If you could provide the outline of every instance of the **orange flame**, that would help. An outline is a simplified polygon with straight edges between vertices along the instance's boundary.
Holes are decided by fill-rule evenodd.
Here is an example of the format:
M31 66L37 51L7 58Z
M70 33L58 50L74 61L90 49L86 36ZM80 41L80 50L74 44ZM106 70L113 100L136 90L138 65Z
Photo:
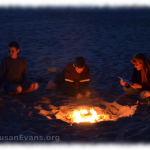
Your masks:
M72 120L72 122L78 122L76 123L83 122L92 122L90 123L98 122L106 119L104 119L105 117L105 115L100 114L102 115L97 115L97 113L93 108L89 110L89 111L85 109L82 110L81 108L78 112L78 110L74 110L73 114L74 115L70 116Z

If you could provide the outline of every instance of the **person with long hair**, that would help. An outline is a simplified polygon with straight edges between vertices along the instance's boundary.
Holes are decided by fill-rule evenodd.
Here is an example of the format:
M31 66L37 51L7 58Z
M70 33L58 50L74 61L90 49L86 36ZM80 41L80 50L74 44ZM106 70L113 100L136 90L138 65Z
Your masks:
M124 90L126 93L126 95L130 95L139 96L143 99L147 101L150 101L150 62L146 55L142 53L139 53L135 55L131 61L131 62L134 66L132 78L130 81L134 83L134 85L130 85L121 80L120 79L120 84L122 85Z

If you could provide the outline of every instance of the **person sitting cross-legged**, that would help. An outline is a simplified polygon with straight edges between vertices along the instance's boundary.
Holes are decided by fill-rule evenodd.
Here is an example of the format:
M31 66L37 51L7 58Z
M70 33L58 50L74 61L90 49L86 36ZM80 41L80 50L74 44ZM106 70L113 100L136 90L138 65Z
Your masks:
M139 53L135 55L131 61L131 62L134 66L132 78L130 81L134 83L134 85L130 85L126 83L121 80L120 79L120 84L122 85L126 95L136 96L140 96L141 99L148 101L150 101L150 62L146 55L142 53Z
M0 76L0 93L1 91L1 87L3 87L5 91L9 94L13 94L26 93L31 92L38 89L38 85L39 86L37 82L33 83L29 82L26 81L27 71L27 67L26 60L23 58L18 56L19 50L19 44L15 41L11 41L8 46L8 50L9 56L3 59L2 63L1 61Z

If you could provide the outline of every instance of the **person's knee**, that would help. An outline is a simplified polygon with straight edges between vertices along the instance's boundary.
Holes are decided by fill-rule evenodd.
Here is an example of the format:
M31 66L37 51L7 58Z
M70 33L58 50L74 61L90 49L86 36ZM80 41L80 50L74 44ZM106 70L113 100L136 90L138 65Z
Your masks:
M34 82L34 89L37 90L39 86L40 85L36 82L35 84Z
M131 87L128 88L124 86L123 88L126 93L127 94L136 96L140 95L141 91L141 89L135 89Z
M124 85L123 88L123 90L126 92L128 92L128 87L127 89Z
M123 86L123 90L124 90L126 95L132 95L133 94L134 96L134 91L133 93L134 89L132 87L126 88L128 87Z
M37 90L39 86L40 85L36 82L37 83L32 83L30 87L32 87L33 90Z
M144 99L145 101L150 102L150 97L148 97Z
M17 86L15 91L17 91L15 93L17 94L22 92L22 87L21 86Z

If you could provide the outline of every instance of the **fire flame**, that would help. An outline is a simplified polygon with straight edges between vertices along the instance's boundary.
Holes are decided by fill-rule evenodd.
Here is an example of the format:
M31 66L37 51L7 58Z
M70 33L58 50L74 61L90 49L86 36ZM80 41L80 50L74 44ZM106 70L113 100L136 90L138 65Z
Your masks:
M74 111L72 117L70 114L70 117L73 123L74 122L78 122L76 123L83 122L92 122L90 123L98 122L104 120L105 120L105 115L100 114L102 115L97 115L97 113L93 108L89 110L89 111L85 109L75 110Z

